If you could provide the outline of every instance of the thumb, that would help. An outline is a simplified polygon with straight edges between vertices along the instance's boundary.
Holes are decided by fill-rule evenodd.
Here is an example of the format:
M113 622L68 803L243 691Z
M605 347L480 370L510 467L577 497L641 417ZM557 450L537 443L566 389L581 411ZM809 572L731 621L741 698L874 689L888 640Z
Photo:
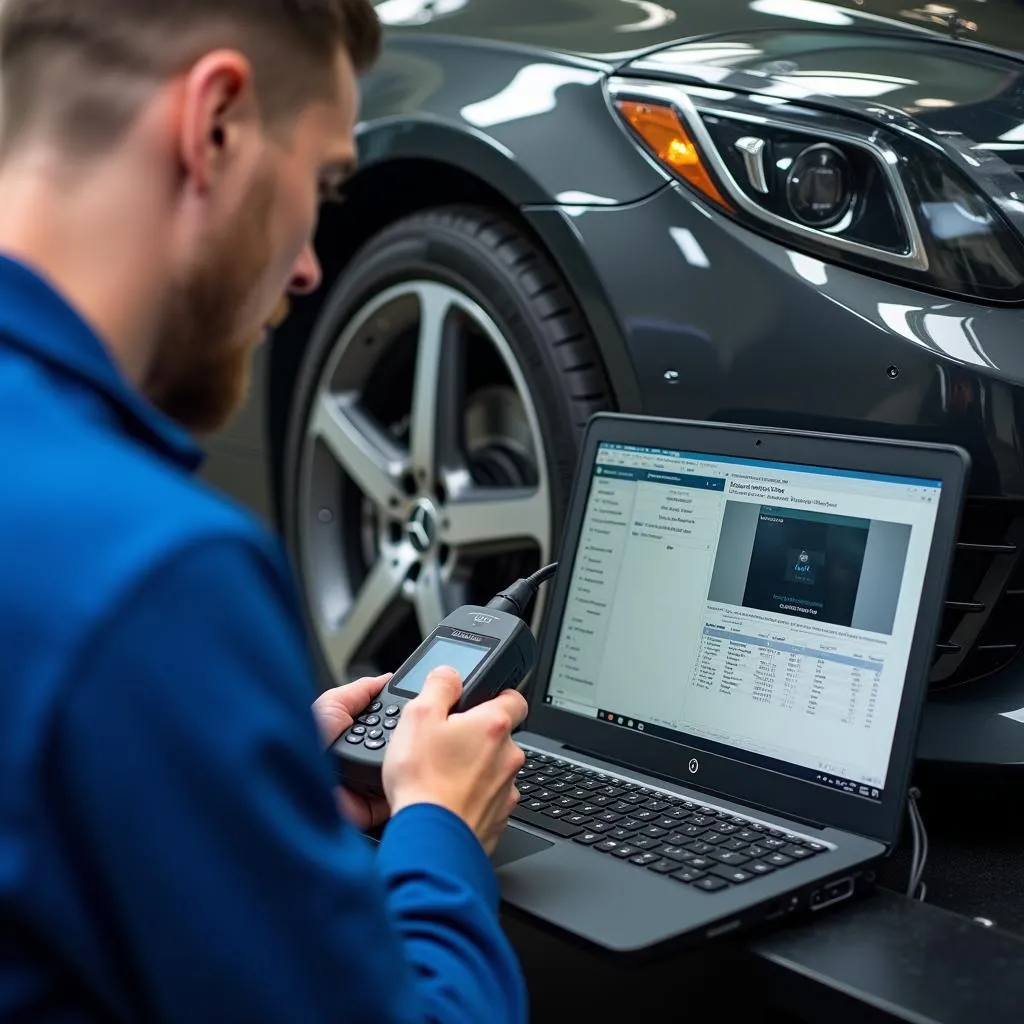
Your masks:
M439 666L431 671L427 677L420 695L416 698L416 702L431 707L445 718L462 694L462 681L458 671L448 666Z

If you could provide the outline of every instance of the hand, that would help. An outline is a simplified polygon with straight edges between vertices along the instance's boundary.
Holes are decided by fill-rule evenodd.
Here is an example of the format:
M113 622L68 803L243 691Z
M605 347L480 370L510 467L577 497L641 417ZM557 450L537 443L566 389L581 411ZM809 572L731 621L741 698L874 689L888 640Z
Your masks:
M326 746L331 745L378 696L391 678L391 673L376 677L365 677L344 685L325 691L313 704L313 711ZM341 812L362 830L366 831L382 824L388 819L390 813L387 801L383 799L373 799L339 786L338 797Z
M388 749L383 768L383 784L393 813L415 803L429 803L445 807L462 819L475 833L488 853L492 852L520 796L513 782L526 757L511 738L511 733L525 718L529 706L519 692L510 689L464 713L449 714L462 692L462 683L455 669L439 668L430 673L420 695L405 707Z

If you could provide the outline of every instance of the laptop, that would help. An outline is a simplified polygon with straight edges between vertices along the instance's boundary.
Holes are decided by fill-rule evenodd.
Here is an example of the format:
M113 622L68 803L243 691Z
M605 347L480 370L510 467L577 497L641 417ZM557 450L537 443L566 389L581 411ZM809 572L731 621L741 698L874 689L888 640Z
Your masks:
M600 413L586 431L529 694L530 714L515 739L526 750L518 807L493 856L505 908L612 954L646 955L666 945L703 941L792 915L836 906L871 887L877 867L898 841L969 467L968 454L954 447Z

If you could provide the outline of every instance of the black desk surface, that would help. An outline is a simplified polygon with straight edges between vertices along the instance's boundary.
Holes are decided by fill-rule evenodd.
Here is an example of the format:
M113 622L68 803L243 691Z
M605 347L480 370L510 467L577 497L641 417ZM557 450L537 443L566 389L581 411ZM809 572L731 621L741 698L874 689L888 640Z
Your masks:
M644 1019L673 1020L733 1019L748 1022L842 1022L905 1021L920 1024L998 1024L1024 1021L1024 822L1015 810L1021 801L1005 796L1024 785L1024 777L957 773L955 777L921 771L918 781L924 793L921 805L931 847L926 875L928 902L911 901L893 891L905 888L909 861L909 841L892 858L882 875L883 887L873 896L800 925L781 928L741 944L718 943L700 951L635 967L620 964L546 934L515 919L506 919L507 930L521 957L530 984L534 1021ZM995 928L976 923L974 917L993 919Z

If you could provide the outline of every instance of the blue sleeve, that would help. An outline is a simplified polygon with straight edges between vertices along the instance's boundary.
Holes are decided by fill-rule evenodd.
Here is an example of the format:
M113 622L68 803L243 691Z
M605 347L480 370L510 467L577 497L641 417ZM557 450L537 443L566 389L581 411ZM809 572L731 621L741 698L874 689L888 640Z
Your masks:
M206 542L170 557L138 586L94 640L63 703L49 777L56 779L63 832L77 837L71 853L89 898L104 916L114 973L128 978L141 1019L192 1024L197 1021L305 1024L350 1021L520 1022L526 1019L526 998L518 963L499 926L494 871L474 835L455 815L435 806L411 806L391 821L379 850L338 814L332 778L309 707L314 693L301 623L281 573L256 545L232 539Z

